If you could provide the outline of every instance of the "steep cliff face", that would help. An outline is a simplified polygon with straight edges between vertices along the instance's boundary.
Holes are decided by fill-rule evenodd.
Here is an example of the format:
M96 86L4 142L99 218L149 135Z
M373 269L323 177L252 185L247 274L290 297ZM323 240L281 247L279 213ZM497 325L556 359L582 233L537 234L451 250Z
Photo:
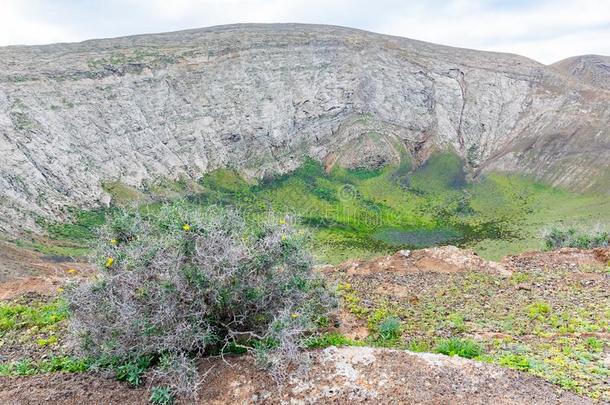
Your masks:
M553 69L520 56L459 49L339 27L284 24L280 25L235 25L179 32L44 46L0 48L0 201L1 227L10 231L18 224L31 227L34 215L58 217L64 205L89 207L109 202L101 183L116 180L136 186L156 177L196 177L216 167L233 166L248 176L257 177L293 170L307 157L348 167L375 166L398 161L408 153L419 163L436 149L453 149L471 163L473 171L500 170L531 174L551 183L580 190L598 190L606 184L610 151L610 92L582 85Z

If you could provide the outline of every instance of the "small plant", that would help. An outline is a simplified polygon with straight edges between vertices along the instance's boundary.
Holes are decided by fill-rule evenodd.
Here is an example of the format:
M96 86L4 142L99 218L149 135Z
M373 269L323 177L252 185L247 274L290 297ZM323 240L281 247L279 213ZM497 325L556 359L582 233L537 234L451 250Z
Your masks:
M393 316L389 316L384 319L379 323L378 330L380 338L384 340L395 340L400 336L401 332L401 323L399 318Z
M530 280L531 279L531 275L527 273L519 272L514 272L510 277L510 282L514 284L518 284L526 282Z
M159 405L169 405L173 403L174 399L170 387L162 387L156 386L151 389L151 395L148 401L152 404Z
M407 343L407 350L414 352L427 352L431 351L431 346L429 342L424 340L412 340Z
M435 352L451 356L457 355L458 356L470 359L478 357L482 354L482 348L475 342L469 339L450 338L452 339L441 340L435 347Z
M57 344L58 340L56 336L54 335L47 338L38 339L37 342L38 346L43 347Z
M504 366L522 371L526 371L532 368L533 366L531 359L526 356L521 354L510 353L504 355L498 360L499 364Z
M348 283L340 283L337 288L339 294L348 310L357 317L362 318L366 316L369 311L361 304L361 300L353 290L351 285Z
M603 349L604 345L603 341L594 337L590 337L586 339L585 344L588 349L595 353L600 353Z
M542 319L546 316L551 312L551 307L549 303L543 302L536 302L531 304L527 308L528 312L528 316L533 319Z
M466 327L465 320L463 315L458 313L455 313L448 316L448 323L454 333L462 333L466 331Z
M143 356L135 360L121 365L116 367L116 378L121 381L126 381L133 386L139 386L142 381L142 376L144 373L150 366L153 359L151 356Z

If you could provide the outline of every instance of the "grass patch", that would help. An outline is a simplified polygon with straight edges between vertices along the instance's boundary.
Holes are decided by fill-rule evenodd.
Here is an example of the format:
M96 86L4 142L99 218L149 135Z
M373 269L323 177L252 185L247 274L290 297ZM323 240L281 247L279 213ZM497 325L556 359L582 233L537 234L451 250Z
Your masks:
M481 355L483 351L481 346L472 340L456 338L455 337L438 342L434 349L436 353L444 354L450 356L457 356L469 359L474 359Z
M337 347L348 346L364 346L363 342L356 341L348 338L342 334L334 332L311 336L305 342L306 347L310 349L318 349L325 348L333 346Z
M67 318L68 314L67 308L65 304L61 299L50 303L35 303L28 305L12 303L6 304L0 304L0 334L12 330L16 330L35 327L42 328L55 324Z
M75 373L88 371L91 365L88 360L62 356L55 356L50 358L36 361L25 359L13 362L0 364L0 376L27 376L55 372Z

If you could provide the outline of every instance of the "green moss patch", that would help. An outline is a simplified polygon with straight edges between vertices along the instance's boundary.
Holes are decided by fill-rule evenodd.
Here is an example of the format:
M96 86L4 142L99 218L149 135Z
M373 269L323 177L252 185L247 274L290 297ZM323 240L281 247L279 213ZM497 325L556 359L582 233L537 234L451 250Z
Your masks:
M197 182L184 179L173 181L156 180L139 191L117 182L104 184L116 204L137 203L144 212L157 210L159 202L174 198L186 198L191 205L203 207L212 204L235 206L247 216L265 215L269 210L292 215L313 234L311 247L320 262L334 263L353 258L367 258L389 253L401 248L421 248L435 245L450 244L471 248L485 258L497 260L503 255L544 248L544 242L541 236L544 229L554 226L583 225L599 223L607 224L610 217L610 197L590 194L580 195L546 186L528 178L491 173L475 182L467 182L463 163L454 153L434 154L423 166L414 170L407 156L399 166L373 170L363 169L352 170L336 167L328 174L318 162L309 159L297 170L281 176L264 179L258 183L247 181L233 169L219 169L205 175ZM89 213L74 213L67 223L47 225L49 235L67 249L85 247L84 241L92 237L91 229L103 220L100 211Z

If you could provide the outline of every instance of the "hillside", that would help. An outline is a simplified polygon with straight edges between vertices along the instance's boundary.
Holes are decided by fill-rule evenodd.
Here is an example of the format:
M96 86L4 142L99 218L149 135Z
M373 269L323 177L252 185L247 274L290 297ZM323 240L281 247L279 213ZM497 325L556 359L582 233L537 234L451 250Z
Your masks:
M488 262L467 251L450 246L401 252L371 260L351 260L338 265L318 268L342 298L337 320L307 342L312 361L302 370L291 370L281 387L247 355L204 358L198 365L205 376L197 400L183 399L176 403L278 403L300 401L304 403L368 403L430 403L566 404L607 403L610 399L610 353L608 324L610 313L608 294L610 283L610 249L564 249L553 252L533 252L504 258L500 263ZM97 272L88 265L75 263L49 263L40 268L41 258L22 258L38 269L32 277L0 282L1 290L14 295L1 297L0 318L2 345L0 365L0 402L37 403L50 401L68 404L93 403L147 403L151 372L145 372L139 388L107 378L113 373L88 366L87 359L74 358L68 330L69 315L63 311L57 288L94 277ZM391 334L382 329L388 319L396 319L397 325ZM454 342L455 348L446 349L447 342Z
M551 65L551 66L569 75L574 77L583 82L595 87L610 90L610 56L594 55L585 55L567 58Z
M155 178L196 179L213 169L230 166L248 178L261 178L294 170L309 157L330 167L373 168L404 161L418 167L436 150L451 150L467 162L467 172L474 177L496 170L531 175L544 182L578 191L607 192L609 183L610 139L610 93L577 82L551 68L519 56L460 49L339 27L288 24L284 25L233 25L162 34L87 41L82 43L0 48L0 187L0 228L14 235L21 229L38 229L35 218L64 219L67 206L90 208L109 203L108 183L117 182L139 188Z

